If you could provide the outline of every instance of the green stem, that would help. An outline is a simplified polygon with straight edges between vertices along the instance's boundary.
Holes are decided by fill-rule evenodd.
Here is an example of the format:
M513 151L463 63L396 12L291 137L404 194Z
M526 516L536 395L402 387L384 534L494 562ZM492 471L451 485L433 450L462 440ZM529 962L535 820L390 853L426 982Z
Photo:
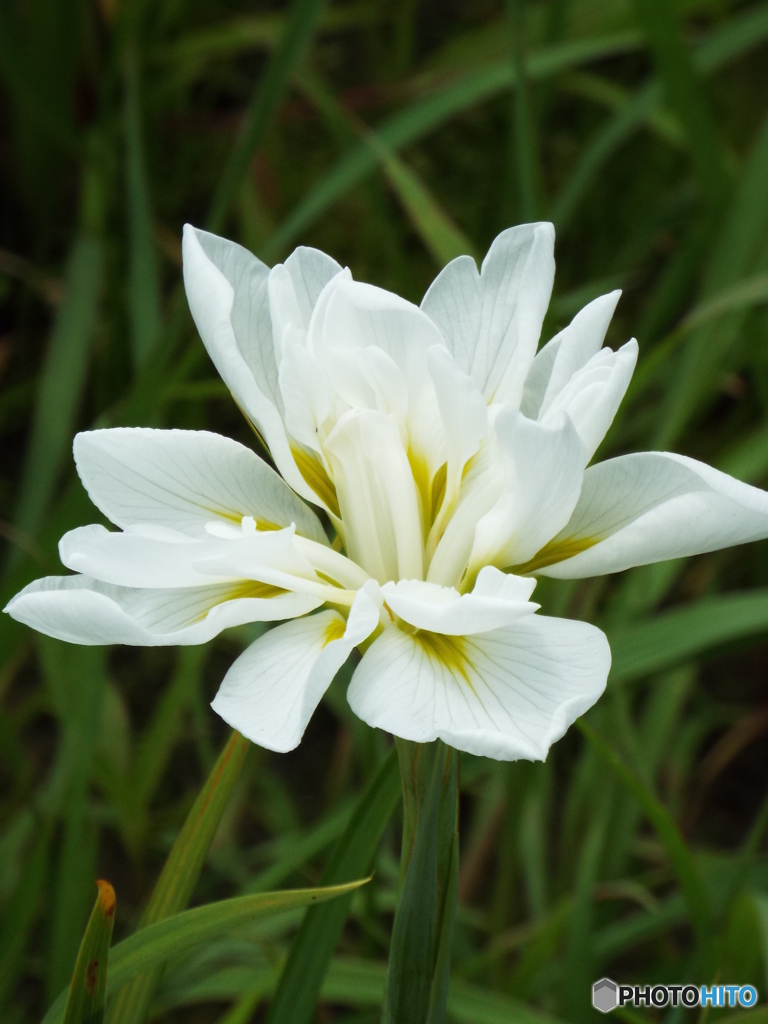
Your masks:
M458 753L441 742L419 744L397 740L404 800L404 817L400 891L393 929L382 1020L384 1024L444 1024L450 964L450 947L457 895L458 863Z

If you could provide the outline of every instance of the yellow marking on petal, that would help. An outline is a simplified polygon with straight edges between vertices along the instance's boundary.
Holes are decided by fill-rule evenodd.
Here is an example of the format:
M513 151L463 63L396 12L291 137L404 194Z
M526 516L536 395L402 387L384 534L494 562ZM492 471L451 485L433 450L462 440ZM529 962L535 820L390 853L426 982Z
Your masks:
M334 641L341 639L344 635L346 628L346 622L334 619L329 622L324 631L323 642L324 647Z
M551 541L527 562L521 565L505 567L504 571L517 575L524 575L532 573L537 570L573 557L597 544L603 538L593 537L557 541Z
M251 580L242 580L235 584L229 589L219 594L213 605L191 621L200 622L204 620L213 607L226 602L245 598L270 599L288 593L285 589L257 581Z
M283 529L290 524L286 524L282 526L273 523L269 521L254 517L255 524L258 531L278 531Z
M450 636L419 629L413 636L414 641L418 643L428 658L438 661L456 675L460 676L474 692L470 674L471 662L467 654L467 643L466 638L458 636Z
M447 463L443 463L438 469L432 482L431 509L431 523L434 523L440 510L445 496L447 477Z
M337 495L334 485L320 461L313 453L309 453L305 449L291 445L291 451L299 471L307 484L325 504L334 515L340 518L340 513Z

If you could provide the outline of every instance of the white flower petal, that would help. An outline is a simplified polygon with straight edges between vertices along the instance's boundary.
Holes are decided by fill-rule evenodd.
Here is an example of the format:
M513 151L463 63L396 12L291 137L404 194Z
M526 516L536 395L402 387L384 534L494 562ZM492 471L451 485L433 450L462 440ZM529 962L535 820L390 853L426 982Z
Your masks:
M383 413L350 411L340 420L324 445L331 461L345 533L346 548L350 558L380 582L402 578L421 578L423 574L422 551L422 535L416 490L410 466L394 418Z
M445 438L447 459L445 491L430 539L430 546L435 547L443 532L445 521L453 510L459 495L463 472L468 462L478 451L488 432L488 409L481 394L469 376L461 372L450 354L441 346L435 346L428 351L428 368L433 381Z
M534 580L504 574L491 566L482 569L472 593L461 595L453 588L416 580L404 580L386 583L381 589L382 597L392 612L416 628L442 634L457 636L484 633L509 625L523 617L534 613L540 607L528 600L535 586Z
M519 406L525 380L535 353L554 278L554 229L550 223L523 225L506 230L495 239L483 263L480 275L471 257L462 256L447 265L431 285L422 302L422 308L439 327L460 369L470 375L488 401Z
M282 417L284 413L273 340L267 284L268 268L242 247L186 224L183 238L184 282L191 313L210 357L240 407L260 431L282 475L294 490L308 500L320 503L315 493L299 472L286 435Z
M161 430L142 428L112 428L77 434L73 447L78 473L93 503L114 523L123 529L138 524L159 524L195 537L203 535L206 524L219 519L239 525L244 516L252 516L262 528L286 527L295 522L298 533L319 543L328 543L318 518L271 468L252 451L233 440L207 431Z
M531 561L535 569L544 575L562 578L578 578L615 572L638 565L697 554L768 537L768 494L694 460L676 454L651 452L626 455L589 468L585 473L580 499L566 528Z
M138 531L110 532L98 524L73 529L63 536L59 543L59 555L63 565L72 570L101 581L127 587L154 587L167 588L195 586L224 581L232 577L220 576L216 579L203 575L193 568L193 563L207 553L215 553L222 542L211 538L193 540L179 533L176 542L170 541L171 531L162 539Z
M79 576L49 577L35 581L14 597L5 609L13 618L45 634L67 642L89 645L122 644L137 646L191 645L207 642L226 628L251 622L281 620L305 614L319 606L321 601L305 595L278 592L267 586L249 581L189 588L144 590L114 586Z
M440 426L440 417L433 385L427 369L427 351L434 346L445 347L445 341L434 323L418 307L387 291L367 284L340 279L329 296L322 329L324 349L342 358L351 350L373 347L381 349L399 368L407 389L407 426L410 448L424 462L432 475L445 460L445 447ZM384 395L391 386L380 389ZM381 375L381 367L376 372Z
M467 637L447 637L427 633L409 634L391 626L373 643L356 670L348 691L348 701L357 715L371 725L418 743L440 739L458 749L502 760L544 760L550 745L562 736L573 721L594 703L604 690L610 664L610 651L604 634L587 623L533 615L503 629Z
M530 418L537 419L575 374L599 351L621 294L619 289L594 300L577 313L569 325L555 336L537 353L526 380L520 411Z
M547 423L564 412L570 417L585 445L585 462L589 461L607 432L629 385L636 364L638 353L637 343L633 338L615 353L609 349L603 349L590 359L588 363L574 374L568 382L539 416L540 422Z
M326 611L274 628L251 645L230 668L211 706L227 723L257 744L278 751L289 751L298 745L311 716L335 675L355 646L367 638L379 623L379 609L366 588L358 594L347 622L335 611Z
M70 530L59 542L60 561L68 568L104 582L121 586L141 588L167 588L197 586L251 577L289 589L291 577L316 579L311 565L293 544L293 529L254 534L234 533L231 539L208 535L202 539L191 539L184 535L167 530L137 527L121 533L110 532L98 524Z
M502 568L524 564L530 558L567 523L578 500L583 475L584 457L583 445L570 419L563 415L551 426L538 423L510 410L505 410L498 417L495 424L500 446L506 457L506 480L501 496L493 508L478 522L470 562L470 572L490 563Z
M326 285L342 271L340 265L331 257L319 250L308 247L298 247L284 263L276 265L269 273L268 286L271 319L275 338L279 349L287 325L303 331L307 331L317 302Z

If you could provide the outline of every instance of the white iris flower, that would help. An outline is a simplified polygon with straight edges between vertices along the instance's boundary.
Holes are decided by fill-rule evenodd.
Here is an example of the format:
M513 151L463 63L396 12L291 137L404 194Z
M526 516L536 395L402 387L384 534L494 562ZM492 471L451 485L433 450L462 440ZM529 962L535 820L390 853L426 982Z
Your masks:
M350 273L320 251L302 248L271 270L240 246L187 226L184 237L184 275L190 307L206 348L238 404L264 440L281 475L240 443L205 431L106 429L77 435L73 446L78 472L93 502L121 531L94 525L73 530L59 544L63 564L80 575L39 579L14 598L6 609L16 620L75 644L202 644L227 627L254 621L290 620L262 635L233 663L212 705L227 722L258 744L283 752L296 746L331 679L356 646L364 653L347 692L350 705L365 722L413 741L440 739L457 748L500 759L538 759L603 692L610 664L608 641L594 625L534 614L535 576L585 577L768 537L768 495L690 459L666 453L632 454L587 468L626 391L638 353L634 339L615 352L601 347L619 292L597 298L536 354L554 276L553 227L536 223L504 231L494 242L479 272L470 257L457 258L440 273L418 308L388 291L353 281ZM335 534L334 544L311 506L322 509Z

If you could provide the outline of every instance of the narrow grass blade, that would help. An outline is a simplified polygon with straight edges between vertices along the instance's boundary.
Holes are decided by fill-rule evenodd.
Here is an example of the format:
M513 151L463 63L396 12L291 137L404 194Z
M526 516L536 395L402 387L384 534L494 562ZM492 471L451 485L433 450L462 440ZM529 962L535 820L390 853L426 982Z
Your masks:
M238 192L252 155L260 145L288 86L291 75L302 59L322 13L323 0L295 0L287 27L278 47L272 55L264 75L247 110L241 132L224 170L215 194L207 224L208 229L215 232L221 230L231 206Z
M143 141L139 55L133 39L127 47L125 61L125 96L124 123L126 154L126 177L129 221L130 263L129 290L132 349L134 365L139 366L144 364L159 338L161 323L159 272L153 236L151 207Z
M418 100L390 118L376 129L378 137L395 152L418 140L457 114L491 98L515 85L514 71L508 61L465 73L449 84ZM272 259L280 253L360 180L375 169L378 159L366 142L361 142L349 150L312 188L273 235L261 255L266 260ZM637 47L636 34L617 33L610 36L580 40L556 46L531 54L527 66L530 80L543 79L592 60Z
M32 537L38 532L55 487L69 445L84 385L89 355L95 331L102 280L103 253L100 239L87 232L75 240L68 259L63 300L58 310L41 371L32 428L14 520L16 526ZM8 565L15 565L20 559L20 550L15 548Z
M652 81L627 98L607 124L596 132L592 139L585 147L557 197L550 215L560 233L569 224L580 202L589 192L600 169L624 142L631 137L638 128L656 116L662 99L662 90L658 81ZM730 19L718 27L697 46L693 54L694 65L699 75L708 75L757 46L763 41L768 33L768 5L760 5ZM698 242L695 247L697 267L700 260L701 246ZM641 337L648 337L648 330L637 333Z
M141 920L141 930L177 913L187 905L200 875L207 853L233 787L240 773L250 743L238 733L233 732L191 810L175 842ZM119 993L110 1005L109 1016L110 1024L143 1024L162 968L154 967L137 977Z
M309 909L293 942L269 1010L266 1024L307 1024L312 1019L322 984L349 909L349 897L320 908ZM400 799L400 781L396 753L393 749L382 764L363 795L320 880L326 885L341 882L368 870L383 832Z
M684 661L701 655L725 643L764 633L768 628L768 590L756 589L747 593L702 599L693 606L675 609L634 624L609 630L613 661L610 679L611 683L633 679L669 668Z
M758 272L768 270L768 247L765 240L768 229L768 197L765 182L768 171L768 119L765 119L743 168L712 255L702 292L704 300ZM715 323L705 325L691 335L683 351L673 385L669 387L666 407L652 445L658 449L671 446L711 392L713 375L737 340L746 315L744 308Z
M440 741L428 744L402 744L401 768L405 795L409 793L414 772L418 803L412 849L398 899L391 940L385 1000L382 1021L386 1024L441 1024L445 1021L451 927L453 919L458 865L458 754Z
M5 906L0 926L0 1017L2 1015L18 975L18 969L35 923L45 885L48 879L51 842L51 827L43 827L29 850L26 862L10 902Z
M718 207L726 195L729 185L729 178L717 127L705 97L701 82L695 70L690 51L681 34L676 9L665 0L634 0L635 9L648 39L669 103L677 114L686 134L700 184L711 205Z
M298 87L325 117L333 131L348 140L363 139L379 159L382 170L419 236L439 267L443 266L459 255L468 254L478 259L474 246L450 217L416 173L407 166L377 133L344 108L316 76L303 73L296 78Z
M665 807L610 746L583 718L576 723L583 734L637 801L654 828L665 849L680 884L697 941L701 961L700 965L704 970L711 965L712 914L706 889L697 865L675 822Z
M113 888L108 882L99 880L97 884L99 892L80 947L70 987L63 1019L64 1024L102 1024L105 1008L109 954L115 911L115 894Z
M519 220L529 222L537 221L540 202L541 178L537 150L537 142L525 53L525 26L521 0L506 0L508 27L510 38L510 54L516 85L512 99L509 166L517 185ZM515 222L512 213L515 204L509 204L507 222Z
M137 976L153 973L169 959L182 954L200 943L212 940L248 922L334 899L347 894L367 883L367 878L336 886L265 893L230 899L198 907L172 916L142 929L112 949L106 990L110 996ZM62 993L45 1016L43 1024L58 1024L62 1021L66 993ZM124 1017L115 1017L121 1024Z
M37 640L41 663L49 692L54 700L61 727L61 744L50 795L53 812L62 816L62 836L55 855L55 866L48 918L49 940L45 964L46 992L51 1000L71 976L91 900L93 879L96 873L97 828L87 815L88 791L93 770L106 682L106 653L104 648L75 646L39 636Z

